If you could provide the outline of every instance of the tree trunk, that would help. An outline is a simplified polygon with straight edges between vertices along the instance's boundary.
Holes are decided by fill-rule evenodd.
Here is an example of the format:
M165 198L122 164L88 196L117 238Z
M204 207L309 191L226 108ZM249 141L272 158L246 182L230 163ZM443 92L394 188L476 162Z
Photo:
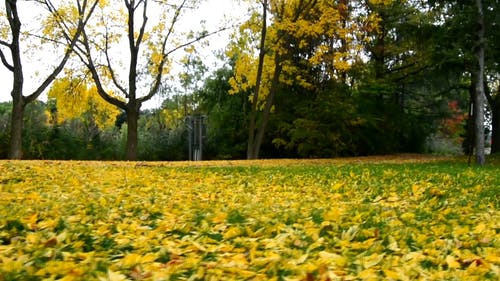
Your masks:
M11 132L9 156L10 159L22 159L22 141L23 121L25 102L23 95L23 89L24 79L21 59L20 42L20 36L21 22L18 14L17 3L14 1L6 1L6 10L11 30L12 38L12 42L9 47L12 55L12 63L11 70L13 74L13 87L11 93L13 103L11 121Z
M275 69L273 74L273 78L272 78L270 91L266 100L265 106L264 110L262 114L262 119L259 125L256 137L254 143L254 148L253 155L255 156L254 160L259 158L260 150L262 144L269 119L270 113L274 102L274 98L277 92L279 83L279 78L281 74L282 69L282 65L279 58L275 58Z
M485 163L485 145L484 122L484 107L485 103L484 96L481 90L480 90L476 84L475 95L474 108L473 112L474 120L474 147L476 159L476 164L483 166Z
M247 142L247 158L248 160L257 159L258 157L259 156L255 155L255 146L254 142L255 136L255 122L253 122L251 121L255 119L253 118L251 118L249 126L249 134Z
M377 34L374 48L372 52L374 59L375 75L375 79L378 81L384 79L385 73L386 72L385 65L386 56L385 35L385 26L386 22L385 24L382 17L382 22L380 27L381 31Z
M474 134L475 136L474 120L475 116L474 115L475 91L475 79L474 73L471 72L470 75L471 84L470 84L468 92L469 92L469 97L468 116L466 122L466 136L463 144L463 148L468 157L468 165L470 165L472 156L474 152Z
M263 12L262 19L262 25L260 42L259 49L259 56L255 88L251 104L251 109L249 119L248 137L247 150L247 159L258 159L258 150L256 141L257 117L257 105L259 98L260 89L261 87L263 70L265 54L266 53L265 44L267 33L267 7L268 5L267 0L263 0L262 5Z
M138 156L138 126L139 110L134 108L131 109L129 108L126 113L127 115L127 139L126 156L126 160L133 161L137 160Z
M22 149L22 138L24 110L24 102L22 98L13 99L13 103L11 121L11 135L10 142L9 159L15 159L17 160L22 159L23 154Z
M496 93L498 94L493 98L493 102L490 105L492 116L492 134L491 153L499 153L500 151L500 93Z
M78 26L76 32L70 37L70 43L63 57L56 68L52 72L33 93L27 96L23 96L23 87L24 81L23 68L21 59L23 54L20 47L21 26L22 26L18 12L17 1L5 1L6 16L9 22L12 42L9 44L1 42L10 49L12 60L12 66L6 60L2 52L2 62L13 74L13 86L11 94L13 100L13 104L11 120L11 133L9 159L21 159L23 155L22 150L22 137L25 106L38 98L63 69L72 52L77 41L83 29L84 23L83 19L78 22ZM92 11L97 5L99 1L95 1L91 9ZM79 12L84 12L86 5L80 8ZM44 3L48 8L52 5L49 3ZM92 12L90 12L85 21L86 21Z
M476 163L482 167L485 163L485 145L484 122L484 109L485 103L484 82L484 34L485 30L484 23L484 16L482 4L482 0L476 0L476 4L478 13L476 34L477 38L476 56L477 62L475 69L476 80L475 83L474 122L475 126L475 141Z
M338 8L340 13L341 19L341 26L342 30L348 29L347 28L347 19L349 15L349 8L347 0L340 0L339 3ZM347 39L343 35L340 39L341 44L339 50L339 51L343 54L347 53L348 47ZM340 76L340 80L342 85L346 85L347 87L347 71L341 71Z

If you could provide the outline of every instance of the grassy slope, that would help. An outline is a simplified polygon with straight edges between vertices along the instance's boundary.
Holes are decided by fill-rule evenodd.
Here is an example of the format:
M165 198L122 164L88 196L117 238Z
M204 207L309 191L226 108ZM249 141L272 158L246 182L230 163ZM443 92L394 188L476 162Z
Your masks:
M331 160L284 160L183 163L61 162L54 161L0 162L0 280L36 280L44 278L65 278L69 280L162 280L203 280L238 279L261 280L309 280L376 279L413 280L418 279L497 280L500 275L500 176L497 161L481 169L467 166L463 160L435 159L411 155L402 157L377 157Z

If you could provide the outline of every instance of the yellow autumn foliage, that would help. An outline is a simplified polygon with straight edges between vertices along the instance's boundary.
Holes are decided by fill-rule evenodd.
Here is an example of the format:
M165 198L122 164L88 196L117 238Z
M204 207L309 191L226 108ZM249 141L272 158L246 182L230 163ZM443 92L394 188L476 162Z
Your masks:
M387 6L393 3L395 1L393 0L369 0L370 3L374 5L382 5Z
M178 162L116 162L0 161L0 280L308 280L497 280L500 276L500 215L498 198L500 181L497 165L475 170L453 159L411 156L355 158L351 159ZM438 187L441 193L431 192Z
M59 123L76 118L89 118L101 129L113 126L114 125L116 116L120 113L116 107L108 103L100 97L95 86L89 86L84 82L80 80L74 80L66 78L55 80L48 94L49 99L54 99L56 104L56 115L52 117Z
M280 82L288 85L297 84L305 88L312 88L312 83L304 78L296 64L289 61L290 57L288 52L290 48L311 48L312 54L307 60L314 66L320 66L333 76L348 72L354 63L362 58L363 43L372 40L372 32L377 31L379 20L379 16L374 12L367 12L362 15L356 12L350 12L345 5L330 1L316 1L307 9L302 9L304 4L310 2L290 0L291 1L269 1L271 17L269 16L265 46L265 56L261 87L259 91L259 99L264 100L269 93L274 70L277 63L282 65L282 72L280 76ZM252 14L250 18L240 26L238 33L233 35L233 39L227 52L228 56L235 59L234 74L229 82L231 86L230 94L251 92L255 90L257 75L259 45L262 22L262 16L257 12ZM383 0L369 2L374 5L390 5L393 1ZM324 44L316 44L322 40Z
M10 28L6 19L6 15L4 10L0 10L0 39L5 40L9 37L10 32Z

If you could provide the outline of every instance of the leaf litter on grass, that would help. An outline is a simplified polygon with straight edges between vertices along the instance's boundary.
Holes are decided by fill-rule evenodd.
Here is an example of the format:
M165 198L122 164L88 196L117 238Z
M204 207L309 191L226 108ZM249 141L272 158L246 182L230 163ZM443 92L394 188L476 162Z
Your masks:
M473 168L449 159L438 159L413 156L407 157L346 159L336 160L280 160L186 163L68 162L48 161L0 161L0 280L341 280L497 280L500 276L500 231L499 194L500 178L497 166L488 166L482 169Z

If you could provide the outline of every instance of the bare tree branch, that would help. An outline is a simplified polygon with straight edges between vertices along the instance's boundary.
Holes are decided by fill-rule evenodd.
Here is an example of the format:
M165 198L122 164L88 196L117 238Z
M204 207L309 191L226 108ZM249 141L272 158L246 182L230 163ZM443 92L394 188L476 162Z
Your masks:
M173 33L174 29L174 27L180 16L181 12L185 5L187 1L185 0L184 0L181 5L179 5L176 9L174 16L171 22L167 33L162 43L162 54L165 54L166 46L166 42L167 44L168 40Z
M37 38L43 40L44 40L60 45L65 45L68 43L61 41L55 39L40 35L28 32L23 33L29 37ZM66 36L65 37L66 39Z
M11 44L5 41L1 40L0 41L0 45L3 45L10 48L11 46Z
M52 82L63 69L70 56L73 51L74 47L77 44L79 36L83 33L85 25L86 25L97 5L99 0L95 0L91 6L90 6L88 14L85 16L84 14L80 14L78 21L77 29L71 40L63 58L58 65L53 71L42 83L33 93L26 97L26 101L30 102L36 99ZM83 0L83 7L79 13L84 13L87 6L87 0ZM50 1L46 1L46 3L50 3Z
M105 46L104 50L107 63L107 67L110 73L112 80L114 84L122 93L127 99L129 97L127 90L121 85L116 77L116 75L114 69L111 64L111 60L109 54L109 39L108 28L106 25L105 38Z
M55 16L56 20L56 22L62 30L67 31L62 34L65 35L66 39L70 38L68 37L70 36L66 36L66 32L69 34L70 28L68 25L68 23L62 19L62 17L54 6L51 1L43 1L47 9L51 14ZM80 14L81 12L81 7L78 8L79 12ZM80 6L79 0L78 2L77 0L78 6ZM71 41L72 40L67 40L69 41ZM87 1L85 0L84 0L85 2Z
M166 59L169 55L178 50L193 44L194 43L198 42L203 39L228 29L229 28L225 27L218 30L209 33L205 33L202 35L189 41L179 45L165 53L165 59L163 62L166 62ZM139 100L142 102L146 101L152 98L157 92L161 83L158 83L158 85L155 83L153 88L150 91L147 96L141 97ZM160 66L162 70L164 66L164 63ZM159 72L160 71L160 67L158 67ZM161 82L161 78L159 81Z
M162 43L162 57L160 62L157 68L157 74L154 80L153 85L147 95L140 98L137 100L141 103L146 101L152 98L157 92L161 84L161 79L163 75L163 69L166 62L170 53L190 44L184 44L170 52L166 52L166 48L168 40L173 33L175 24L178 20L180 16L182 10L187 1L188 0L184 0L176 9L173 17L170 23L167 34L165 36ZM202 39L197 40L193 42L195 42Z
M143 22L140 29L139 34L139 35L135 44L138 49L141 43L142 43L143 37L145 33L145 28L148 20L147 13L147 1L144 1L144 5L143 10ZM143 2L143 1L139 1L139 2ZM140 4L138 2L138 5L137 6Z
M83 38L82 42L85 49L83 53L80 57L81 61L85 64L90 72L96 86L98 94L105 100L109 103L114 105L122 109L126 109L126 103L108 94L105 90L100 79L100 77L92 57L88 37L84 30L82 33ZM83 55L85 56L84 59Z
M2 62L2 63L8 70L12 72L14 71L14 67L10 64L9 63L6 58L3 51L0 48L0 58Z

